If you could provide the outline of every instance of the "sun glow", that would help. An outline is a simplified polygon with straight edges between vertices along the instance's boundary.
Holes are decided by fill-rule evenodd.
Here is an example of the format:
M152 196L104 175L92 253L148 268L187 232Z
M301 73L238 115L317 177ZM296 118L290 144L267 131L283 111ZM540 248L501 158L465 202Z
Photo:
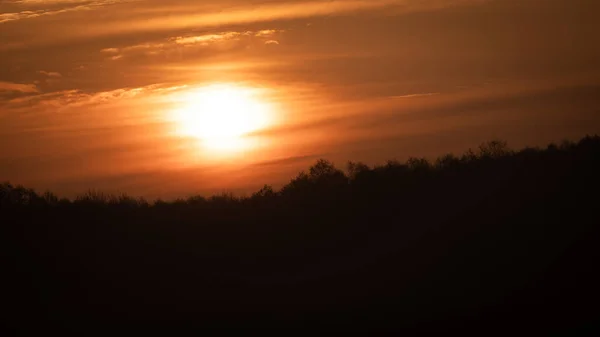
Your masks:
M221 84L204 87L187 93L182 97L182 106L176 113L179 135L199 139L205 148L218 151L228 151L243 150L251 146L252 142L249 136L250 133L266 128L273 122L273 115L270 105L259 97L257 90L228 84Z

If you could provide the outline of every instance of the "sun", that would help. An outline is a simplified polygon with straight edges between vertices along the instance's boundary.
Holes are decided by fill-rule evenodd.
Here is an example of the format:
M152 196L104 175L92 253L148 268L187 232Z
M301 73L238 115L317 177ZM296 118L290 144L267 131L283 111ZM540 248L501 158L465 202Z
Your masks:
M215 84L187 92L182 99L182 106L177 112L178 133L183 136L198 138L205 147L214 150L242 150L248 143L248 134L266 128L272 121L272 112L269 104L262 99L256 89L249 88L226 84Z

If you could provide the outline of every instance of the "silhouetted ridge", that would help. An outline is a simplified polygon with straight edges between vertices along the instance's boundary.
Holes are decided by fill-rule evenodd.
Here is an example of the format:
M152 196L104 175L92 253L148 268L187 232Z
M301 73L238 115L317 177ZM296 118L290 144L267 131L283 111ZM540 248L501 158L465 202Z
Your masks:
M372 167L351 161L344 172L323 159L276 192L268 185L248 197L221 195L208 198L197 196L185 200L148 202L144 199L90 192L71 201L6 183L0 186L3 249L9 293L4 305L10 308L7 320L12 328L23 331L41 326L47 331L64 328L87 336L123 324L150 332L174 333L178 329L279 329L286 334L335 334L422 331L485 327L487 332L516 331L539 333L588 333L597 327L598 276L595 271L599 255L600 137L594 136L572 143L512 151L501 141L489 142L460 156L445 155L432 162L418 158Z

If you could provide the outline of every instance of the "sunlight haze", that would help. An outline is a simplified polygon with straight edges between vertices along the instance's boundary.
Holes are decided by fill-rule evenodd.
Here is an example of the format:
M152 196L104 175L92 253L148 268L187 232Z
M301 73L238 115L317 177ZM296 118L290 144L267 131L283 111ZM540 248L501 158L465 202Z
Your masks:
M597 0L457 0L351 0L347 1L285 0L169 1L147 0L12 0L0 2L0 142L0 179L71 197L91 189L157 198L172 198L228 192L245 195L267 184L278 187L322 157L343 168L348 159L373 165L413 157L434 158L445 153L462 151L491 139L504 139L511 147L538 146L600 132L600 25L597 20L600 4Z

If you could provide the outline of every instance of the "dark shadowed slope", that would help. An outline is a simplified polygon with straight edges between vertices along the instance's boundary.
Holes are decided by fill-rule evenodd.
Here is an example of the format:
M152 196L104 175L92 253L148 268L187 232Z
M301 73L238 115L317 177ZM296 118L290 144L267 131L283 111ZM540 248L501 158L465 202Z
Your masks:
M223 332L262 329L305 335L360 333L446 331L465 328L476 329L486 335L503 332L590 334L598 325L598 278L597 274L600 170L600 137L587 137L578 142L513 152L503 142L493 141L459 157L447 155L432 163L418 159L371 168L359 163L350 163L346 174L326 161L319 161L305 173L301 173L279 192L266 187L247 199L228 195L148 204L142 200L89 193L72 202L5 184L0 191L5 281L8 298L3 303L10 311L2 318L18 331L68 329L83 335L100 334L124 323L135 331L175 333L189 328Z

